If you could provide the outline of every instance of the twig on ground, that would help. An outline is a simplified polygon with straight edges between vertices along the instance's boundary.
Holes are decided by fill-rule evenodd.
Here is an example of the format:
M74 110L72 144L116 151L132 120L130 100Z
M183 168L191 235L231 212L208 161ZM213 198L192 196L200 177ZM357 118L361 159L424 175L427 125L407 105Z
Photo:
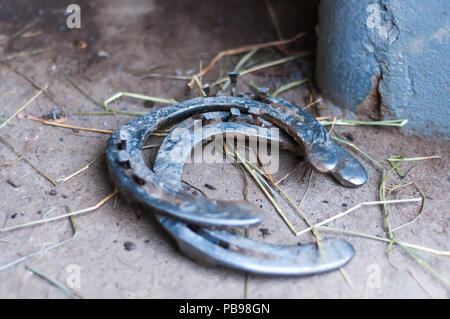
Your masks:
M310 176L308 180L307 186L303 195L300 201L299 206L300 208L303 201L307 195L311 182L313 175L314 172L311 168Z
M47 120L27 114L21 114L21 118L29 120L36 121L43 124L53 126L65 128L76 130L88 131L98 133L107 134L111 134L115 132L112 130L100 129L94 128L90 128L82 127L68 124L60 123L64 121L67 119L62 119L63 121L59 120Z
M0 266L0 271L2 271L13 266L18 264L32 257L45 253L66 243L72 240L77 236L78 230L77 225L74 220L73 216L69 216L70 218L73 233L71 237L58 243L54 244L43 249L29 254L21 257L9 263ZM52 211L61 206L57 206L50 209L44 214L43 213L43 217L45 216ZM66 212L69 213L71 212L69 207L65 205Z
M341 274L342 275L344 279L350 287L352 289L354 289L354 287L348 275L345 271L343 267L339 269Z
M322 231L336 232L360 237L370 239L381 241L388 243L392 243L390 239L376 236L355 231L343 229L335 228L327 226L319 226L318 228ZM450 251L439 250L418 245L405 242L396 242L396 244L400 243L401 245L418 250L426 252L440 256L450 256Z
M116 195L118 191L117 189L114 189L114 191L106 197L99 202L93 206L73 212L69 213L59 216L40 220L27 223L19 225L0 229L0 233L8 232L14 230L23 228L52 221L58 220L63 218L77 215L92 211L93 211L99 208L110 199Z
M308 110L309 108L317 103L321 102L322 100L323 99L320 98L316 99L316 100L309 103L305 106L303 108L304 110Z
M432 299L436 299L425 287L418 279L413 272L409 269L408 270L408 271L413 278L424 291L428 296L428 297Z
M31 98L21 107L11 116L5 121L1 124L0 125L0 129L2 128L10 121L21 112L32 102L44 92L44 90L49 86L47 85L37 93Z
M243 197L244 201L248 201L248 181L246 173L244 168L243 168L241 164L237 163L234 163L233 162L234 166L238 167L244 180ZM245 272L244 279L244 299L248 299L248 296L249 276L247 272ZM249 239L249 232L248 228L245 228L245 237ZM226 147L224 147L225 149L226 151Z
M303 161L301 161L290 171L282 177L277 181L273 184L277 185L279 184L294 173L301 167L303 166L305 162Z
M232 163L239 169L244 180L243 197L245 201L248 201L248 181L247 176L244 169L241 164L237 163Z
M274 46L286 44L292 42L306 34L302 32L291 38L286 40L272 41L272 42L250 45L238 48L231 49L219 52L211 61L206 68L205 68L195 75L198 77L204 76L222 57L230 55L235 55L258 49ZM188 85L191 89L194 82L194 78L192 78Z
M90 96L86 93L66 74L64 74L64 75L66 79L77 91L94 104L106 110L107 111L113 111L101 103Z
M406 223L396 227L392 228L392 232L398 231L402 228L412 224L413 223L418 220L418 218L422 215L423 211L424 211L426 198L425 195L420 188L416 182L413 181L408 183L400 185L396 185L390 188L386 195L386 199L388 199L391 193L396 190L405 187L412 185L414 185L420 194L422 198L422 200L421 207L419 212L413 219Z
M201 82L197 76L195 74L194 77L195 83L196 83L198 88L202 95L202 96L206 96L206 94L202 88L202 86Z
M332 137L333 139L340 142L350 146L364 156L382 172L382 182L380 186L379 193L380 199L383 199L379 203L383 202L383 211L385 218L385 225L386 225L389 238L384 238L380 240L389 242L388 251L392 245L396 244L402 248L417 262L433 274L446 285L450 287L450 281L443 276L438 272L431 267L423 258L412 250L410 249L413 248L419 250L422 248L416 247L411 247L411 245L406 245L398 241L395 237L392 230L389 225L388 216L389 216L386 205L387 201L383 201L385 198L385 183L387 179L393 170L395 170L404 159L404 156L400 156L398 163L391 168L387 175L385 168L379 163L366 153L359 148L354 144L333 136ZM422 198L417 200L422 202Z
M271 94L271 97L275 97L284 92L292 88L300 85L308 81L308 79L302 79L304 80L295 81L288 83L279 87L275 92Z
M162 145L160 144L148 144L150 145L146 145L142 147L142 150L154 148L159 147Z
M101 157L105 155L105 153L101 153L101 154L97 156L94 160L91 161L85 166L79 170L73 173L66 177L57 180L58 184L62 184L62 183L66 182L76 176L80 174L89 168Z
M70 288L53 278L46 274L42 271L29 265L25 265L26 268L31 271L35 274L46 280L58 288L68 296L71 298L75 299L79 299L79 295L78 297Z
M268 11L270 17L276 33L279 40L283 40L284 36L281 28L279 22L278 16L275 11L272 5L270 0L265 0L266 7ZM285 53L287 53L288 52L283 45L277 45L276 48Z
M354 144L337 137L333 136L331 136L332 139L339 142L347 145L353 148L367 159L372 163L379 169L382 171L386 170L385 169L382 165L365 152L363 151L358 147Z
M27 51L24 51L13 53L9 55L2 59L0 57L0 62L3 62L11 60L17 58L23 57L27 57L45 52L52 50L54 48L49 47L48 48L44 48Z
M274 184L274 185L283 196L289 203L297 212L303 219L308 226L310 227L312 232L316 239L317 245L320 249L320 242L321 238L313 224L311 223L307 217L299 207L301 205L296 205L292 199L276 184Z
M13 94L17 91L13 90L10 90L12 91L8 91L0 94L0 98L7 96L11 94Z
M16 160L12 161L8 161L4 162L0 161L0 165L8 166L16 163L22 160L28 151L32 144L38 132L36 129L29 141L26 145L24 151L21 156L19 156Z
M169 99L151 96L146 95L142 94L126 92L118 92L109 98L105 100L103 104L105 108L107 108L112 112L120 114L120 113L125 114L124 112L126 112L131 113L127 111L119 111L110 109L108 106L110 103L122 97L130 97L143 100L160 103L167 104L172 104L177 103L177 101L173 99ZM141 114L145 114L146 113L138 112Z
M204 192L199 188L193 184L186 180L182 179L182 182L188 185L198 191L206 198L208 198L205 192Z
M250 174L265 194L276 210L278 214L279 214L291 231L295 234L296 232L295 228L284 213L276 202L273 197L266 188L262 182L262 177L258 178L255 171L251 169L251 168L247 163L239 154L235 149L234 153L227 151L227 153L239 159L245 168Z
M29 159L23 154L18 151L11 143L4 138L5 137L0 136L0 141L9 147L17 156L25 161L31 166L41 175L49 181L55 186L57 185L57 182L54 180L39 168Z
M329 121L320 121L320 123L324 126L333 125L346 126L356 126L360 125L375 126L385 126L398 127L402 127L407 124L408 120L406 119L389 120L381 121L357 121L353 120L339 119L341 120Z
M178 80L189 81L193 78L189 76L188 76L166 75L154 73L152 74L147 74L142 76L142 79L151 78L157 78L173 80Z
M335 215L316 224L312 227L318 227L323 225L340 218L364 206L380 205L389 204L403 203L414 202L419 202L423 199L421 198L412 198L408 199L394 200L376 201L362 202L345 211ZM302 230L296 233L297 237L311 230L312 226L307 228Z
M438 155L433 155L435 156L416 157L408 158L404 157L403 160L401 156L392 156L387 159L389 162L393 162L404 161L404 162L409 161L417 161L433 159L438 159L442 157Z
M54 101L54 100L47 91L48 90L45 90L41 87L29 77L25 74L21 72L16 68L8 65L7 68L11 71L18 75L24 79L29 83L36 89L39 90L43 90L43 93L50 101L56 105L59 104Z
M289 61L311 53L310 51L308 51L295 55L286 57L276 60L260 64L241 71L240 74L241 76L263 69L271 67L277 65L285 63ZM212 87L225 82L228 80L228 77L223 77L212 84L211 87Z
M110 130L93 128L89 128L72 125L61 123L66 121L66 119L50 120L46 120L42 118L33 116L31 115L23 113L19 115L19 118L26 119L38 122L47 125L58 127L66 128L74 130L88 131L98 133L106 134L110 134L114 133L114 130ZM154 133L150 133L150 135L155 136L167 136L167 132L152 132Z

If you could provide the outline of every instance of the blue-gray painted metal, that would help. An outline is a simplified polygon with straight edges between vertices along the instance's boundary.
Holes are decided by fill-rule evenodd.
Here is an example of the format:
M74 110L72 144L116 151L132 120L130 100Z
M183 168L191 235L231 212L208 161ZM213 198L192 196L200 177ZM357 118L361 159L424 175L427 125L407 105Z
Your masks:
M406 1L394 0L322 0L319 9L318 44L317 53L317 80L323 94L339 106L355 111L372 93L379 94L381 109L386 117L399 118L407 118L409 122L405 127L408 132L430 136L450 138L450 53L450 0L410 0Z

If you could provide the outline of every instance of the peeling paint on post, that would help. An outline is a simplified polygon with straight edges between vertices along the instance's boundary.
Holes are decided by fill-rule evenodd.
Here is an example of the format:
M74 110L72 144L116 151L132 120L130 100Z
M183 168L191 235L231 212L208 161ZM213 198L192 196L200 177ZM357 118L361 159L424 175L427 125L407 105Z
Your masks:
M322 0L319 9L318 44L317 55L317 80L323 94L337 105L357 112L368 107L378 110L384 117L406 118L410 121L405 128L408 132L428 136L450 138L450 47L450 2L446 0L437 0L433 1L417 0L402 1L396 0L362 0L358 1L344 0Z

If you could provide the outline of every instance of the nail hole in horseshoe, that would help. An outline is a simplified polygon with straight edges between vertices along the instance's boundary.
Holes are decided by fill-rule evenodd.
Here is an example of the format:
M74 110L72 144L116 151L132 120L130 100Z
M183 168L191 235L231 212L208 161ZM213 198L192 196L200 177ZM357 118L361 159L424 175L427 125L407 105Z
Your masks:
M142 178L133 174L132 179L133 177L133 179L137 184L141 186L144 185L145 185L145 180Z
M121 140L117 145L117 149L120 150L125 150L126 148L126 142L125 140Z

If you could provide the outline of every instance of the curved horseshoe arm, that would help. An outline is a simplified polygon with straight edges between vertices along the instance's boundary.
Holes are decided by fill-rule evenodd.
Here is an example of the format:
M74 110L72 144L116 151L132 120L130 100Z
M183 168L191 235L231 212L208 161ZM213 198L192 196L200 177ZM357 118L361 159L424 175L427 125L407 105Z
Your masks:
M180 176L186 159L194 147L205 139L209 138L215 135L228 133L233 134L239 134L255 138L269 140L289 147L290 150L302 154L297 145L290 143L290 139L283 134L271 134L271 130L247 123L237 122L218 122L201 127L200 134L196 134L195 128L195 124L190 118L180 123L170 131L168 136L163 140L156 157L154 165L154 170L160 178L164 180L169 186L177 189L181 187L181 181L176 177ZM363 166L353 157L343 149L336 145L336 149L338 156L338 164L330 173L338 182L347 187L357 187L363 185L367 180L367 173ZM212 112L215 114L202 114L204 119L211 120L222 120L228 118L228 114L224 112ZM235 118L236 121L252 121L251 117L240 116Z
M332 170L337 164L337 154L334 144L328 137L326 130L310 115L298 116L277 110L264 103L245 98L231 97L221 97L217 98L199 98L172 105L137 118L116 130L109 140L107 148L107 162L110 175L113 181L122 193L134 201L161 214L166 215L195 224L224 227L233 227L255 225L262 219L254 213L258 210L253 206L246 203L238 202L209 201L205 199L197 198L182 192L172 190L149 169L143 160L142 151L143 144L149 135L162 127L182 120L195 114L214 111L229 111L233 109L264 118L281 127L297 141L304 148L306 160L317 170L324 172Z
M173 237L181 250L188 256L203 263L224 266L259 275L310 275L335 270L346 264L354 254L354 248L347 242L336 239L329 239L322 241L320 254L315 244L296 246L272 245L252 240L223 231L188 225L174 219L166 217L159 217L158 221ZM201 134L195 134L192 130L194 123L190 118L176 126L165 139L158 152L153 169L160 178L171 182L170 186L176 189L181 189L181 179L184 160L192 147L206 137L226 132L237 133L259 138L274 139L267 131L251 124L234 122L220 122L208 125L202 127ZM177 132L178 127L184 129Z
M203 228L192 229L183 223L171 218L161 217L158 222L172 235L181 250L188 256L194 259L208 264L225 266L254 274L263 275L306 276L336 270L348 263L354 254L354 249L348 242L334 238L322 240L320 253L315 244L287 246L279 245L273 245L256 241L222 231Z

